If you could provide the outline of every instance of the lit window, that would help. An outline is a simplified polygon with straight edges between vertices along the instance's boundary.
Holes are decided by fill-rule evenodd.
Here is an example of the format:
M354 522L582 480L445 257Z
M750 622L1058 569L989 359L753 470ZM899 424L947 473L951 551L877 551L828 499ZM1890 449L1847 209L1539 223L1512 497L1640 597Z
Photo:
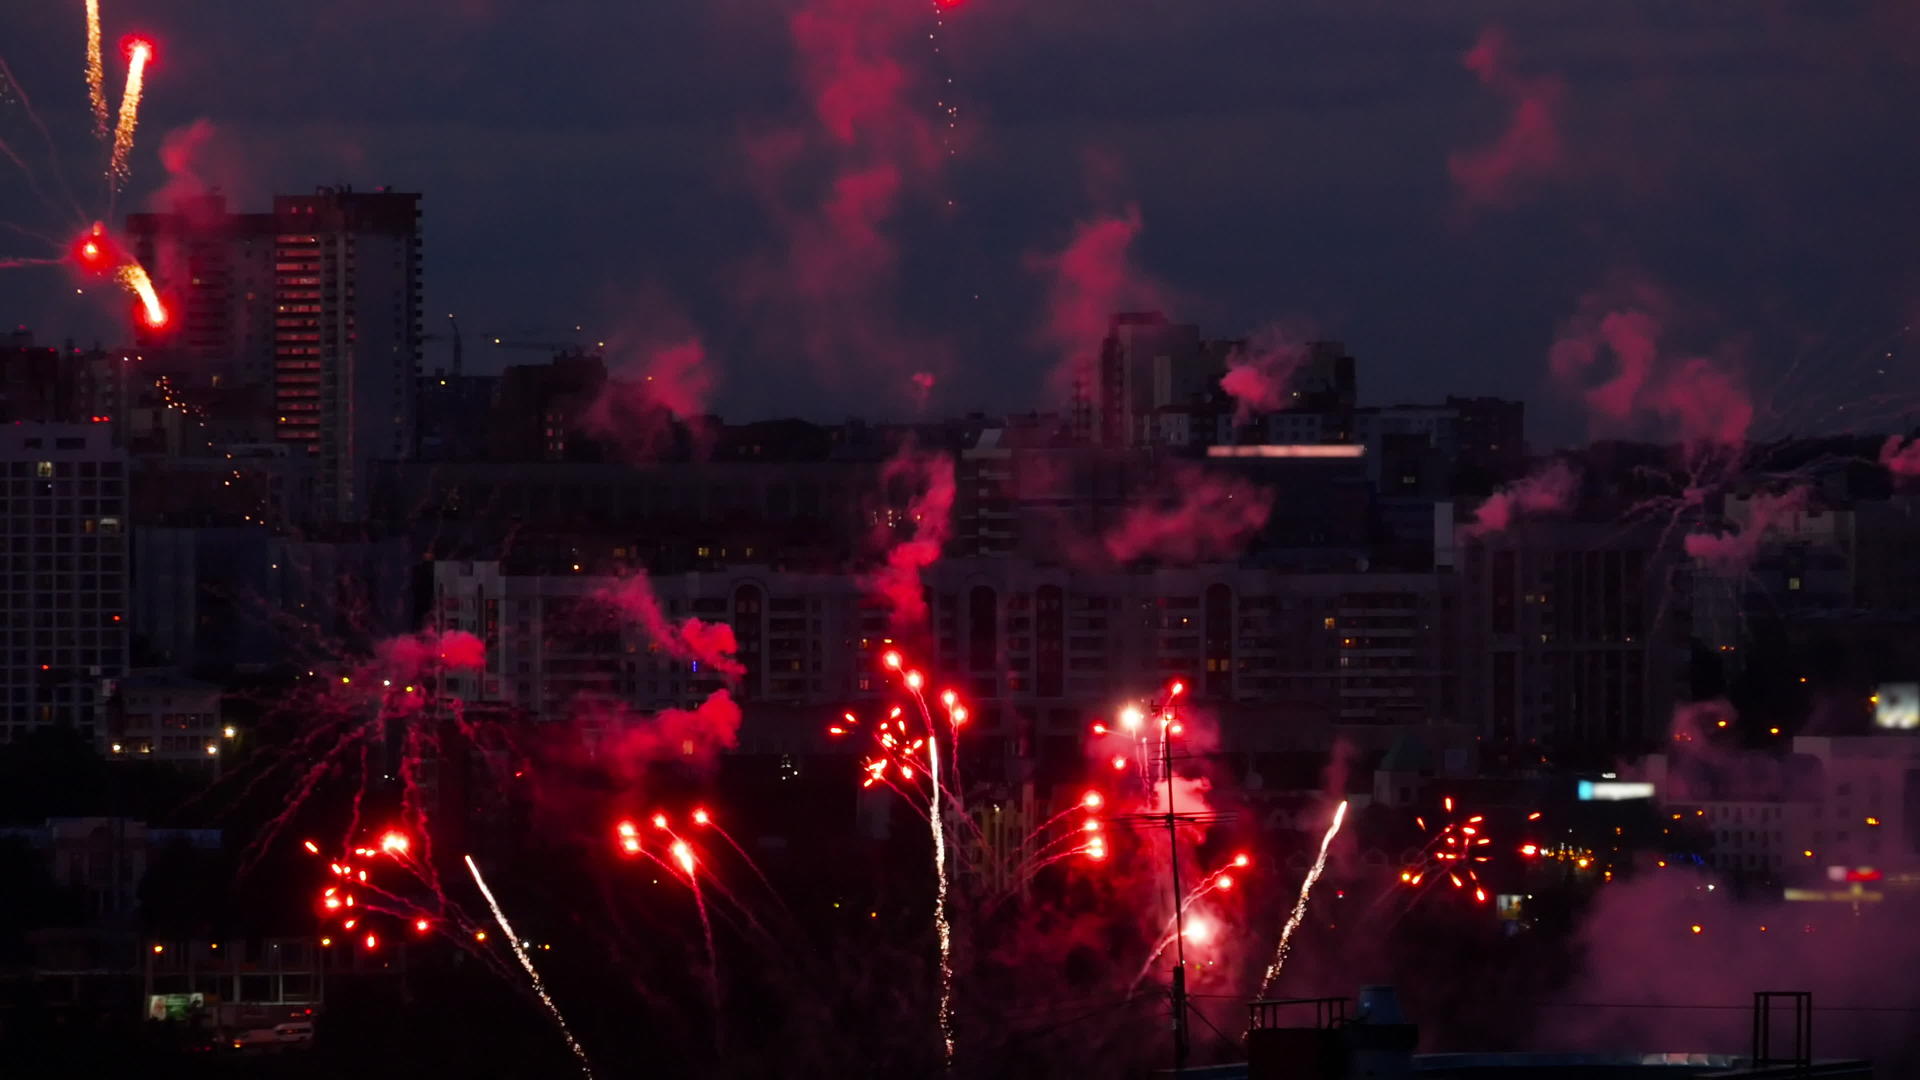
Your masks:
M1796 575L1788 579L1788 589L1792 591L1799 591L1802 587L1802 579Z
M38 478L45 479L52 478L54 474L54 466L52 462L48 461L42 461L37 463L36 468L36 474Z

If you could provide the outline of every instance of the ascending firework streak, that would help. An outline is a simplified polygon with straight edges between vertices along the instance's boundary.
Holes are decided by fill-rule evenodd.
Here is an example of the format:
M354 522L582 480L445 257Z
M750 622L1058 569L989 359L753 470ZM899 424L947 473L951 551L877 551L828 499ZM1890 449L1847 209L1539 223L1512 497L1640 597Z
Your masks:
M906 671L903 677L919 708L927 731L927 756L931 795L929 817L936 873L935 925L939 949L939 994L938 1017L944 1048L945 1061L950 1067L954 1050L951 1013L952 972L951 967L951 930L947 913L948 884L947 875L946 840L941 809L943 800L940 773L940 753L936 727L929 713L922 691L924 680L919 671ZM889 652L884 656L887 667L900 670L902 661L899 652ZM958 708L949 693L947 702L950 713L956 720L965 714L954 712Z
M1312 888L1324 870L1331 842L1341 827L1348 804L1343 800L1337 807L1330 825L1323 837L1316 860L1304 880L1296 903L1278 941L1274 960L1266 969L1256 998L1264 999L1269 986L1281 969L1287 956L1292 935L1303 920Z
M503 933L507 938L521 965L528 975L533 988L555 1020L568 1046L581 1063L583 1074L590 1078L593 1074L589 1060L582 1046L575 1040L562 1015L544 987L520 939L512 929L504 913L488 887L471 855L463 855L464 860Z
M105 138L108 133L108 110L104 89L104 66L103 62L99 4L98 0L86 0L87 46L86 75L95 122L96 137Z
M920 671L905 669L900 652L889 649L882 658L889 671L899 673L916 706L925 730L924 736L910 733L901 707L897 706L872 730L880 754L863 762L863 788L887 781L888 770L895 770L900 779L913 784L918 767L927 770L930 786L928 821L931 832L936 882L935 930L939 948L939 998L938 1017L946 1062L950 1067L954 1046L951 1011L952 976L951 961L951 928L947 912L949 886L943 804L951 796L964 814L964 802L941 786L941 748L934 721L924 695L925 678ZM958 729L968 718L967 709L949 691L940 697L957 742ZM836 736L849 735L860 722L849 712L843 723L829 726L828 733ZM923 763L919 755L923 747L926 755Z
M128 159L131 151L144 79L144 71L153 51L152 43L143 38L132 37L125 44L129 60L126 85L120 105L108 172L109 178L115 190L122 186L131 174Z

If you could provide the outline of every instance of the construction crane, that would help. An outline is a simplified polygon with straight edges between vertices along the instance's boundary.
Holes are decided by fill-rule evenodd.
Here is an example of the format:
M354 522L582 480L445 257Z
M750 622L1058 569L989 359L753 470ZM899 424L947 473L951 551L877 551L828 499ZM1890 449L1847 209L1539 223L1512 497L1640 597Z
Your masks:
M463 372L463 340L454 314L448 313L449 332L443 334L437 333L421 335L421 342L448 340L452 342L451 365L451 374L460 376Z
M563 335L565 331L533 329L522 329L515 331L504 331L486 335L494 347L546 351L558 354L587 352L588 344L579 340L560 341L556 340L537 340L541 338L549 339ZM607 342L599 341L592 343L594 349L604 350ZM584 329L580 326L575 326L572 331L579 333Z

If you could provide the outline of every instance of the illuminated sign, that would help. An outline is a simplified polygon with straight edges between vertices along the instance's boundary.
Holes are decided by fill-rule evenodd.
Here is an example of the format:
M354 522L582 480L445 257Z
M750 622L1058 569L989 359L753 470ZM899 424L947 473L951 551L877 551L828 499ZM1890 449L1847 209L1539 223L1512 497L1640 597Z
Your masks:
M1881 902L1884 898L1884 892L1865 890L1860 883L1855 882L1850 890L1827 890L1788 888L1783 891L1783 898L1788 901L1811 902Z
M150 995L148 999L147 1016L150 1020L184 1020L189 1018L191 1013L205 1008L205 1002L203 993L194 992L157 995Z
M1581 780L1578 784L1578 799L1582 801L1620 801L1652 798L1655 793L1654 785L1646 782L1604 781Z
M1207 456L1217 458L1359 458L1365 455L1365 446L1356 444L1261 444L1257 445L1216 445L1207 447Z
M1908 730L1920 728L1920 683L1883 683L1871 700L1875 707L1874 721L1877 727L1885 729Z
M1829 880L1835 882L1875 882L1883 880L1884 874L1879 869L1871 867L1828 866L1827 871Z

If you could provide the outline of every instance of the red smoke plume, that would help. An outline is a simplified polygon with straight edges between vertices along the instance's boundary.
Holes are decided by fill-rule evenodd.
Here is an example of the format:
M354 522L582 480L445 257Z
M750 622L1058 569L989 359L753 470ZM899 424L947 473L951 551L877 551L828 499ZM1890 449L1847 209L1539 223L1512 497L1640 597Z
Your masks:
M485 665L485 645L477 636L461 629L443 632L430 631L389 639L380 645L380 657L391 677L414 678L436 671L480 670Z
M1806 508L1809 491L1804 487L1795 487L1779 494L1756 493L1747 503L1746 521L1733 531L1725 533L1691 533L1684 538L1684 549L1688 555L1698 560L1711 572L1724 577L1743 576L1751 566L1768 536L1784 522Z
M642 347L640 362L622 364L610 373L595 399L580 416L582 429L621 451L631 461L659 457L672 446L675 419L683 421L702 414L716 381L701 340L690 338Z
M1920 437L1904 441L1898 436L1891 436L1882 447L1879 458L1881 464L1897 479L1920 477Z
M1236 351L1228 357L1229 370L1220 382L1221 388L1236 401L1235 423L1242 423L1256 414L1281 410L1291 403L1291 381L1306 357L1304 347L1290 335L1271 329L1258 334L1245 348Z
M916 340L890 317L899 251L894 226L915 185L933 176L942 158L928 108L901 58L907 49L924 43L924 10L880 0L810 0L788 23L801 85L812 108L813 124L753 138L746 149L755 189L783 242L780 254L748 263L743 284L747 297L762 307L755 316L789 347L795 339L825 377L844 378L848 368L870 375L899 363L899 358L940 352L936 345Z
M664 615L645 575L641 573L622 580L620 584L599 594L599 599L637 621L652 641L671 656L697 662L730 677L745 675L745 667L735 657L737 645L732 627L724 623L707 623L696 617L689 617L676 627Z
M910 527L910 536L888 547L883 567L863 579L862 588L880 594L891 607L893 625L904 628L924 624L927 614L919 573L940 558L951 528L951 515L955 494L953 460L944 453L921 453L907 446L886 463L879 477L883 495L897 485L905 485L910 492L903 522L885 521L882 528L883 542L891 542L899 533L898 524ZM891 516L891 500L886 512Z
M1145 557L1184 561L1226 558L1238 554L1245 542L1265 525L1273 505L1273 492L1230 476L1213 475L1193 466L1182 465L1164 473L1158 490L1138 493L1118 526L1101 538L1104 551L1112 559L1122 563Z
M1487 27L1463 58L1463 64L1486 86L1508 101L1512 110L1506 127L1491 144L1454 153L1448 160L1449 172L1468 208L1510 204L1526 187L1559 171L1564 163L1559 116L1563 85L1554 77L1524 77L1513 72L1506 33L1498 27Z
M1058 253L1031 257L1030 264L1048 277L1048 297L1041 341L1058 352L1062 360L1054 372L1055 392L1063 396L1094 361L1113 314L1119 311L1163 308L1163 290L1133 265L1129 250L1142 225L1138 208L1130 205L1122 216L1097 218L1079 224L1067 246Z
M1535 516L1561 512L1567 509L1578 487L1578 477L1566 461L1557 461L1494 493L1477 509L1475 520L1463 528L1463 534L1469 537L1504 531L1520 516Z
M1552 374L1578 391L1604 429L1630 430L1648 420L1658 420L1661 433L1675 433L1687 445L1736 445L1743 442L1754 418L1754 407L1737 374L1705 356L1676 358L1662 354L1661 343L1670 305L1660 291L1643 282L1632 282L1621 288L1598 291L1583 298L1578 312L1561 330L1548 355Z
M617 769L631 776L653 762L678 761L706 765L721 751L736 747L742 711L727 689L714 690L699 706L690 710L670 708L649 717L638 716L622 710L607 718L611 723L603 746Z

